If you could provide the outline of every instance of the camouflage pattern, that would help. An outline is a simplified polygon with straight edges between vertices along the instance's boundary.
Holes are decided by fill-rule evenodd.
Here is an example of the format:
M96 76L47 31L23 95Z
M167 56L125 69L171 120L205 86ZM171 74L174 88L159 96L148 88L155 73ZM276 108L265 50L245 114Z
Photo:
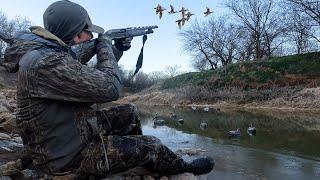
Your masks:
M6 49L4 64L11 72L18 71L17 104L17 124L26 149L34 161L34 164L48 173L52 173L59 172L61 168L71 161L74 156L79 153L84 146L93 136L93 129L86 120L96 118L96 111L90 107L94 103L98 103L109 102L115 100L119 97L120 89L120 83L118 66L112 48L112 44L106 44L97 54L99 61L96 68L92 68L85 65L81 64L69 47L51 33L40 27L33 27L31 32L22 32L17 34L15 38L15 42Z
M156 172L162 175L178 174L187 170L187 163L160 142L160 140L152 136L148 136L142 135L141 125L137 115L136 107L130 104L121 105L102 110L98 120L106 131L103 137L104 144L106 148L108 163L110 170L106 165L106 159L104 154L104 150L101 138L97 137L86 146L81 152L69 165L65 167L64 171L71 171L79 177L85 178L89 175L95 175L96 177L103 178L110 175L125 171L138 166L141 166L153 172Z
M187 164L166 147L162 145L157 138L149 136L142 136L141 126L134 106L130 105L119 106L99 111L92 108L93 104L113 101L119 97L120 89L119 69L112 44L106 41L99 46L99 40L96 48L98 61L96 68L85 66L85 60L79 60L77 55L54 35L40 27L33 27L30 32L24 32L16 35L15 42L6 49L4 64L12 73L18 71L17 104L17 124L27 154L33 160L33 164L45 174L58 174L69 170L80 175L95 174L99 176L104 176L118 172L127 170L136 166L142 166L163 174L172 174L183 172ZM105 166L106 160L103 144L106 148L108 161L110 169Z

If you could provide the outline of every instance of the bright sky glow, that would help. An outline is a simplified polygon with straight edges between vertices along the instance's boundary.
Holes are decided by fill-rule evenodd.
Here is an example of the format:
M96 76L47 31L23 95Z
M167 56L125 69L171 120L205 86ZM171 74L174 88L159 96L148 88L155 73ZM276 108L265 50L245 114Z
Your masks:
M121 28L137 26L158 25L159 27L154 34L149 35L145 46L144 55L144 61L142 69L143 72L162 71L167 66L171 66L176 65L180 66L182 71L193 71L190 61L191 57L187 53L183 52L178 35L180 31L175 23L175 21L181 18L181 14L169 15L166 10L161 20L157 15L154 9L158 3L168 10L171 3L178 11L183 6L195 14L187 24L197 19L204 19L203 14L207 5L215 12L210 16L216 16L223 12L224 0L164 0L110 0L106 1L92 0L72 0L87 9L93 23L105 28L105 30L117 28ZM42 19L43 13L48 6L56 0L2 0L0 10L11 19L18 15L23 17L27 17L33 24L43 26ZM126 69L130 69L134 68L142 43L142 38L138 37L133 40L131 49L125 53L120 62Z

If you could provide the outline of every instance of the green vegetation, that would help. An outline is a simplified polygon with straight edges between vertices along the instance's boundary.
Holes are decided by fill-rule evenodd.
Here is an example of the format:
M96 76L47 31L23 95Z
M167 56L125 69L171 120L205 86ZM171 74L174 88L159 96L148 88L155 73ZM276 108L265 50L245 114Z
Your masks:
M226 67L222 67L214 71L209 70L202 72L196 72L183 74L166 80L161 87L164 89L170 89L188 85L197 86L206 86L211 88L209 89L230 86L235 86L243 88L259 88L266 84L274 84L282 86L309 83L308 79L319 79L320 75L320 53L318 52L304 54L272 58L268 60L254 61L231 64Z

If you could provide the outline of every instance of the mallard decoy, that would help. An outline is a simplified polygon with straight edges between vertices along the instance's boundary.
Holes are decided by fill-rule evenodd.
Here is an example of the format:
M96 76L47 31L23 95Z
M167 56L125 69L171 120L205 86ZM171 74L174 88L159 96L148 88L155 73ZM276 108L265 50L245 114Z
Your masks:
M177 123L183 124L184 123L184 119L181 118L177 120L179 122Z
M200 129L205 130L206 130L208 126L208 122L206 121L202 121L200 124Z
M154 126L160 126L164 125L165 120L161 119L160 120L157 113L156 116L153 118Z
M204 107L203 110L207 112L208 112L210 108L208 107Z
M256 128L252 126L252 125L251 123L247 130L248 133L251 137L252 135L255 136L256 134Z
M153 118L153 120L157 120L159 117L158 118L158 114L157 112Z
M183 6L179 12L181 12L182 16L182 18L185 18L185 12L189 10L187 8L186 10Z
M187 21L191 18L190 17L194 15L193 13L189 12L186 14L186 19Z
M170 6L170 11L167 13L172 14L174 14L178 12L176 11L175 11L173 6L171 4Z
M184 26L186 20L187 19L183 17L183 18L180 19L175 22L178 24L179 29L181 29L182 26Z
M160 119L156 119L158 120L154 120L154 125L156 126L160 126L164 125L165 121L166 120Z
M205 17L211 14L212 13L214 12L210 11L210 8L206 7L207 10L204 12L205 16Z
M173 119L177 119L178 118L176 114L171 112L170 114L170 118Z
M241 136L241 132L239 128L236 129L238 130L232 130L228 132L228 135L231 137L240 137Z
M163 14L163 11L167 10L164 8L159 4L158 5L156 8L153 9L156 9L156 14L159 14L159 18L161 19Z

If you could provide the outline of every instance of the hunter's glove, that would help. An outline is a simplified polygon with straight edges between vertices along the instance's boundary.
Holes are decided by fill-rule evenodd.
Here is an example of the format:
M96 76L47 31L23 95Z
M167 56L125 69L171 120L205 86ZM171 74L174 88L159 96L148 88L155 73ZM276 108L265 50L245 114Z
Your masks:
M98 62L100 62L107 59L110 59L111 53L113 57L112 43L112 39L109 36L105 35L99 35L98 39L97 37L96 51Z
M101 49L104 48L112 48L112 39L107 35L106 35L102 34L104 35L99 35L97 39L96 50L97 55Z
M131 47L131 42L133 38L131 37L127 37L129 38L123 38L115 40L115 44L114 44L117 49L121 51L126 51L130 49Z

